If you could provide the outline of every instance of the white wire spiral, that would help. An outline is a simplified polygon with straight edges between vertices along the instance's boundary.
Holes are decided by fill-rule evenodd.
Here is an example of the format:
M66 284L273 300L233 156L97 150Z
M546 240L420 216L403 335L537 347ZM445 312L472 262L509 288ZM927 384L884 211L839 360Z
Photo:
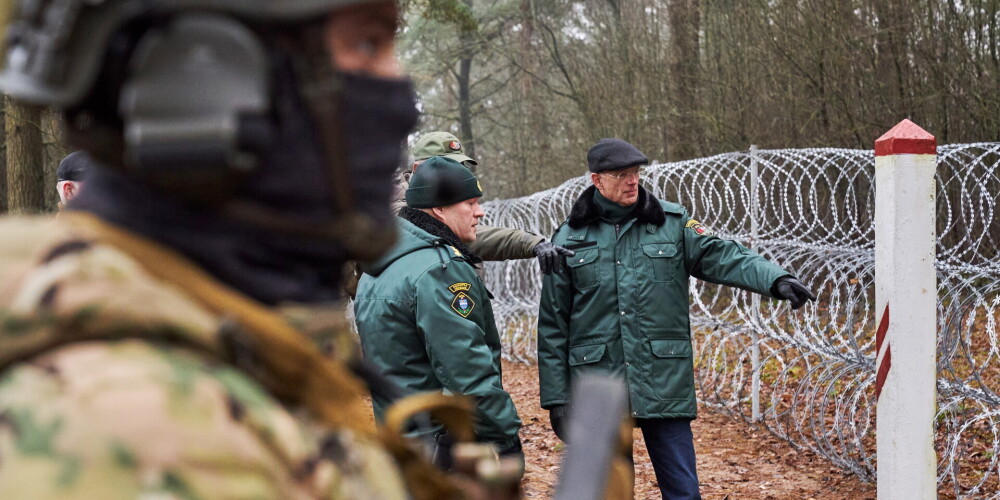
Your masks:
M871 150L803 149L730 153L707 158L647 167L642 184L659 198L681 203L697 219L724 237L755 245L761 254L791 271L819 295L819 301L794 312L785 304L764 299L757 308L747 292L691 280L690 287L698 383L703 402L739 418L750 421L751 349L755 337L760 351L762 425L797 447L811 449L866 480L875 479L874 390L875 371L874 318L874 156ZM1000 222L997 212L1000 189L1000 143L978 143L939 147L937 175L938 193L938 415L936 420L939 484L959 498L1000 498L1000 343L996 334L1000 311ZM487 264L487 277L507 359L533 363L541 279L535 262L527 260ZM574 201L591 182L580 176L558 187L521 198L490 201L484 205L489 225L522 229L548 236L565 219ZM755 159L758 170L757 196L760 209L758 241L751 242L751 164Z

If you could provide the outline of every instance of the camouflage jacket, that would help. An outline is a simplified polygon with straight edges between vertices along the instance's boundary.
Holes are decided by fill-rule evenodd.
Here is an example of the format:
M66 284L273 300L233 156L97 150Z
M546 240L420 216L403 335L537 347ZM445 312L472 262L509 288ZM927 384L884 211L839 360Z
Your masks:
M286 319L218 283L175 253L82 214L65 214L55 219L15 218L0 222L0 499L134 499L138 498L219 499L278 499L407 498L397 466L374 438L360 384L336 361L325 357Z

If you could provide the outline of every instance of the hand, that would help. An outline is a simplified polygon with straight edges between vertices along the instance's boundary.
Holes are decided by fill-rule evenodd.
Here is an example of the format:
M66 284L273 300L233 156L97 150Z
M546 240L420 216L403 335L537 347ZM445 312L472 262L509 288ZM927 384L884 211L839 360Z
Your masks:
M550 274L554 271L559 271L562 260L561 257L566 256L571 257L575 255L575 252L547 241L542 241L532 249L539 262L540 268L543 274Z
M783 276L775 281L771 288L771 294L776 298L783 300L789 300L793 309L798 309L804 305L807 301L816 301L817 297L796 278L789 276Z
M565 442L568 437L568 433L566 428L568 421L568 405L557 405L549 409L549 413L550 425L553 431L561 441Z

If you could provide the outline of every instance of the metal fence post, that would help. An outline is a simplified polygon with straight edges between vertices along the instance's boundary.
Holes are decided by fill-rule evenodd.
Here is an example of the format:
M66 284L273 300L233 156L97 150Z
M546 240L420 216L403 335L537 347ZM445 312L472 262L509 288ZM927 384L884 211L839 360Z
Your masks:
M759 205L758 192L759 180L757 146L751 144L749 153L751 161L750 168L751 214L751 249L757 252L759 245L758 241L759 229ZM761 369L760 360L759 335L753 326L750 333L752 345L751 350L752 378L751 396L752 410L752 421L757 422L761 421L760 398L760 373ZM754 292L751 296L751 314L756 318L759 314L760 296Z

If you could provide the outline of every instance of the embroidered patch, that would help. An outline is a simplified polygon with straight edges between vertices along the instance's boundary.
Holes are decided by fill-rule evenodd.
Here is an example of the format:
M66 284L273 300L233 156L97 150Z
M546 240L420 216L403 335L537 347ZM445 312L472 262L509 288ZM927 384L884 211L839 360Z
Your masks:
M448 142L448 148L453 151L461 151L462 147L459 141L455 140Z
M693 219L691 219L686 223L685 227L694 230L698 234L707 236L714 235L714 231L704 226L699 222Z
M464 318L467 318L471 313L475 307L475 303L471 297L464 292L459 292L454 298L451 304L452 309Z
M456 293L462 291L469 291L472 285L470 283L462 282L457 282L447 288L452 293Z
M455 256L460 257L462 257L462 254L456 247L452 246L449 245L449 248L454 252Z

